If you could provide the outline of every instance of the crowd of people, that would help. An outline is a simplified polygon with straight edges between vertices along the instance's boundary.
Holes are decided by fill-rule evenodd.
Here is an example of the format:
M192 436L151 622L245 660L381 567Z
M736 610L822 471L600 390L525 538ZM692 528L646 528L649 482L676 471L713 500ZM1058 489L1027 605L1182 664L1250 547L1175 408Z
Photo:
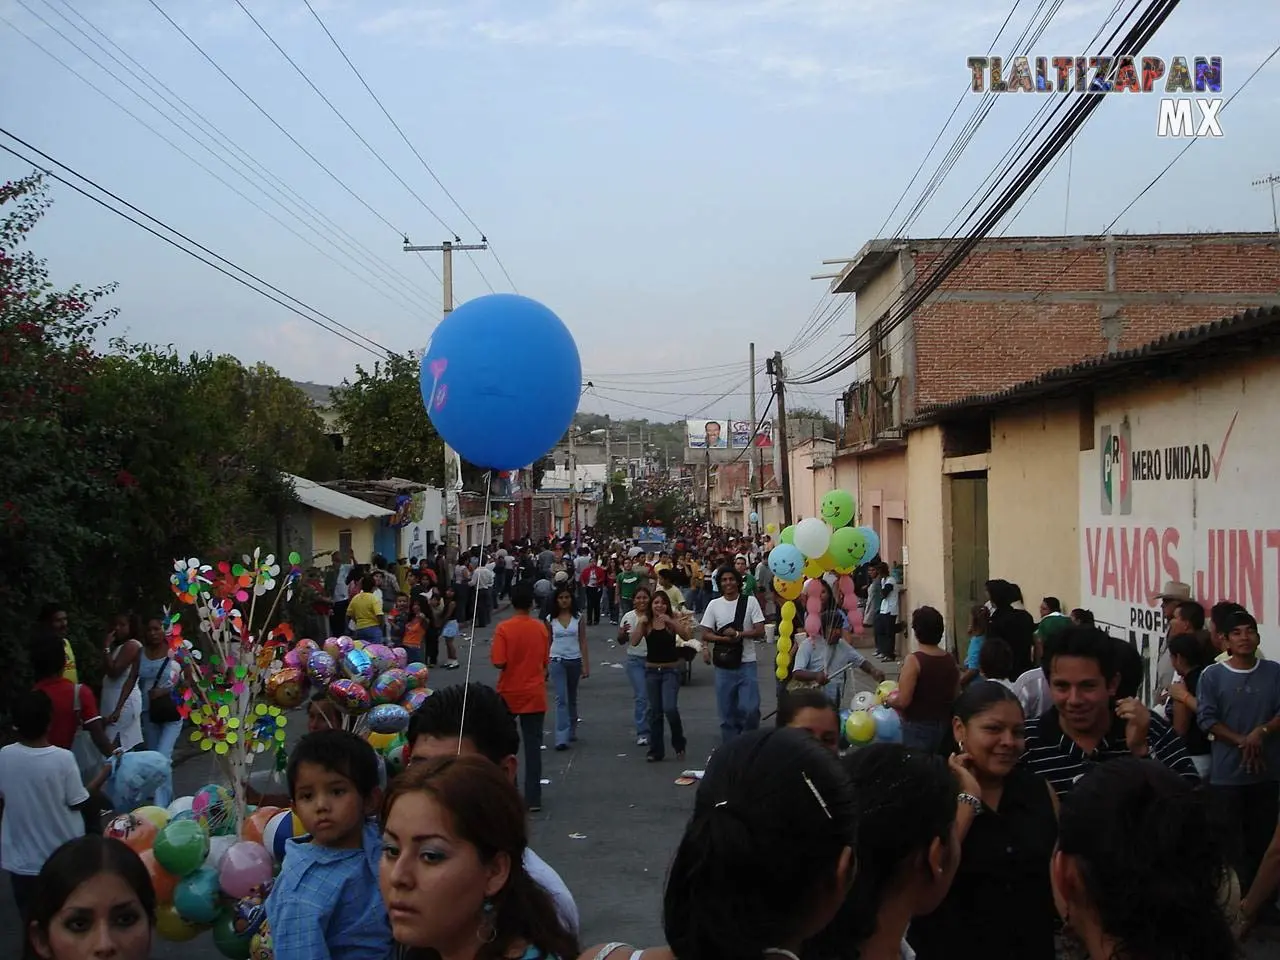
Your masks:
M624 542L505 545L447 562L441 555L362 568L336 555L324 576L324 629L403 646L422 663L456 664L460 622L481 625L507 599L514 610L495 627L488 651L499 680L438 688L411 717L404 772L391 777L379 755L324 702L309 705L308 731L287 758L288 801L306 834L290 840L265 911L276 960L439 956L469 960L689 960L744 956L808 960L983 957L1164 960L1235 957L1250 926L1273 919L1280 864L1280 665L1260 658L1258 622L1238 603L1203 608L1177 583L1159 597L1169 626L1153 674L1131 644L1098 628L1091 615L1045 596L1033 617L1016 584L993 579L962 646L948 643L943 615L928 606L900 611L901 574L875 558L856 573L852 604L832 576L822 582L817 636L797 617L793 655L777 684L776 725L762 730L758 647L776 635L782 604L767 567L770 538L714 535L653 553ZM37 684L12 710L18 740L0 750L0 866L10 873L29 957L148 956L157 901L147 871L129 847L101 836L95 795L114 758L141 747L170 752L182 722L163 711L180 676L167 657L162 623L117 619L102 644L105 675L100 699L78 680L62 611L46 610L30 656ZM583 949L579 909L565 882L528 847L528 814L542 809L542 731L550 713L554 750L572 750L577 738L579 682L592 672L588 627L608 620L625 655L635 737L653 763L689 748L678 697L693 662L712 669L720 732L672 863L662 905L663 946L605 942ZM841 716L855 668L879 683L891 662L900 672L889 704L900 718L901 743L849 744ZM871 632L876 652L861 654L858 638Z

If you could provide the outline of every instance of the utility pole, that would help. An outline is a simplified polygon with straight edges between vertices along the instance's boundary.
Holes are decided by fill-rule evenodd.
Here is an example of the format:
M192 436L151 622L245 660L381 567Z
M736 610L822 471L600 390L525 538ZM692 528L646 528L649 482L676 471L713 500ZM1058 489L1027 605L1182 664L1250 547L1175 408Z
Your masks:
M705 449L705 489L706 503L708 518L708 535L710 535L713 522L712 507L712 483L711 460L710 448Z
M1275 174L1271 174L1266 177L1252 182L1253 187L1260 187L1267 186L1270 190L1271 201L1273 216L1273 226L1278 235L1280 232L1280 217L1277 213L1276 188L1280 181L1280 175Z
M611 502L612 472L611 438L611 421L610 416L606 413L605 442L606 472L604 494L604 502L607 506Z
M634 480L632 468L632 443L630 430L626 436L627 461L626 474L628 480Z
M450 563L454 563L461 545L459 533L460 523L460 502L459 497L462 487L460 458L448 445L443 444L445 487L446 555ZM441 252L443 257L443 314L446 318L454 309L453 292L452 254L454 250L469 251L482 251L487 249L487 239L483 237L481 244L462 244L460 238L455 236L453 241L446 241L439 245L414 246L409 243L409 238L404 236L403 252Z
M785 396L785 378L781 352L776 351L766 370L774 379L774 387L777 399L779 427L777 439L783 506L784 523L789 526L792 522L792 510Z
M578 516L576 486L576 458L575 435L577 431L576 426L571 425L569 429L569 464L570 498L572 514L571 521L566 525L570 527L569 533L573 539L576 554L578 536Z
M751 475L749 487L749 493L754 495L757 491L757 477L754 469L755 464L751 462L751 448L755 443L755 434L757 427L757 407L755 361L755 342L749 342L749 419L751 432L748 438L748 465Z

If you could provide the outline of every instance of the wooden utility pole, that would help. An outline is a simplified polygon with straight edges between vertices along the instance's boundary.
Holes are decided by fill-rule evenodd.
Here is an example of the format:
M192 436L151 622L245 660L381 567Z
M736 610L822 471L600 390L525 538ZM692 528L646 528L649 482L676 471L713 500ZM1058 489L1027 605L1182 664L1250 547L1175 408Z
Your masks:
M757 408L755 358L755 342L749 342L749 408L750 428L751 432L748 438L748 466L750 475L749 493L754 494L758 491L755 464L751 462L752 458L751 449L755 444L755 435L757 428Z
M778 409L779 427L776 440L777 444L783 504L784 523L789 526L792 522L792 510L785 396L785 378L781 352L775 352L774 357L769 361L767 372L773 377Z
M444 462L445 510L446 529L445 534L446 556L451 564L455 562L461 546L460 533L460 505L459 494L462 488L461 465L456 453L445 443L443 449ZM484 237L480 244L463 244L458 237L438 245L410 245L407 235L404 239L403 251L412 253L431 252L441 252L443 257L442 285L443 291L443 315L447 317L454 309L452 258L453 251L482 251L487 249L487 241Z
M1252 182L1252 185L1256 187L1269 187L1270 191L1273 216L1273 226L1278 235L1280 233L1280 217L1277 213L1276 190L1277 185L1280 184L1280 175L1275 174L1271 174L1266 177Z
M613 473L612 466L611 441L611 422L610 415L605 414L605 446L606 470L604 492L604 502L607 506L611 502L612 475Z

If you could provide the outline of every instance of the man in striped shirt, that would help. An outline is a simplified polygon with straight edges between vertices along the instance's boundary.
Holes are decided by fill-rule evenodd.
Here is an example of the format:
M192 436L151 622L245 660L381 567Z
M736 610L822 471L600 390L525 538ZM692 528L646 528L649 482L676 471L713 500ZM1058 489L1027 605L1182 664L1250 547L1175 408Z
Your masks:
M1046 644L1044 668L1053 706L1039 717L1026 721L1026 749L1020 763L1046 779L1061 797L1097 764L1125 756L1151 759L1164 764L1193 783L1199 783L1196 770L1181 738L1163 718L1152 714L1138 698L1114 699L1120 679L1113 638L1097 628L1072 626Z

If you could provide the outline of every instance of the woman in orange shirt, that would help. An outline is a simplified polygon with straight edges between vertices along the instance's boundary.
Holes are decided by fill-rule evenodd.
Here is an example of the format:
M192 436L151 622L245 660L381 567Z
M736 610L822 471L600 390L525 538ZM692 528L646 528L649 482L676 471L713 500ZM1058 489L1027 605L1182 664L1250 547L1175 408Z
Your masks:
M518 722L524 755L524 798L530 812L541 811L541 751L544 722L547 706L546 680L550 657L550 632L546 623L530 615L534 597L531 583L521 581L510 590L514 615L496 626L491 646L491 661L500 672L496 689Z

